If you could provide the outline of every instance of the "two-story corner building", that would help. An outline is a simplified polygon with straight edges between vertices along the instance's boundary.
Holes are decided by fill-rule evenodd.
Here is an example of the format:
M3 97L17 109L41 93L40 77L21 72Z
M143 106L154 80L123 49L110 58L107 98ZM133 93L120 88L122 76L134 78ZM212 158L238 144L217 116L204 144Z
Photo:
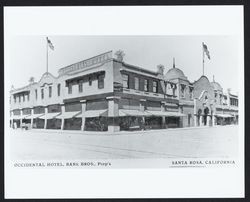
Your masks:
M29 124L33 128L70 130L105 131L111 131L145 129L155 129L177 127L183 127L203 125L208 125L208 117L221 117L225 110L219 113L219 107L227 105L220 104L215 108L215 93L218 89L215 90L206 77L201 77L197 82L191 83L180 69L173 67L164 75L164 69L162 65L157 66L157 71L150 71L146 69L125 63L122 58L113 59L111 51L59 69L57 78L48 72L43 74L42 78L37 82L32 82L28 85L22 88L11 90L10 104L11 116L11 126L15 128L19 127L24 123ZM237 117L237 97L229 93L225 96L231 102L227 102L229 110L227 114L231 116L233 111Z

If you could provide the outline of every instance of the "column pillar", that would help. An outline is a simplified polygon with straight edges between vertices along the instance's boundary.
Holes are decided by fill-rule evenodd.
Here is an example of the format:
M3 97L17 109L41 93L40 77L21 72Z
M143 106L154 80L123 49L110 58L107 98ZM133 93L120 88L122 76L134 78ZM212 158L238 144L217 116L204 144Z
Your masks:
M82 108L82 121L81 130L84 131L85 129L85 119L86 119L84 115L84 114L86 110L86 104L87 100L82 100L80 101Z
M183 117L178 118L180 119L180 127L183 127L184 123L183 125ZM183 113L182 108L181 104L180 106L179 104L179 110L178 108L179 113Z
M165 116L162 116L162 128L165 129L166 129L166 121ZM163 112L167 111L165 109L166 102L161 102L161 111Z
M199 125L202 126L203 126L202 120L203 116L204 115L200 115L199 118Z
M31 109L31 117L32 117L34 113L34 109L32 107ZM31 118L31 130L33 127L33 118Z
M216 119L214 115L212 115L212 126L215 126L216 124L216 120L215 122Z
M61 111L62 115L65 113L65 106L63 103L61 106ZM64 119L62 116L61 124L61 130L65 129L64 128Z
M118 105L120 97L112 96L113 97L109 97L105 98L108 100L108 131L111 132L116 132L120 131L120 127L118 122L119 112L119 107Z
M48 107L46 105L45 110L45 114L44 125L44 129L48 128L47 127L47 117L48 111Z
M143 112L145 111L145 109L146 99L140 99L139 105L140 103L139 110ZM145 116L143 116L142 119L142 125L141 127L144 131L145 129Z
M198 117L195 113L194 115L194 126L197 127L198 123L197 125L198 121Z
M211 115L207 115L206 118L207 119L206 122L206 126L209 126L210 116Z
M23 113L21 108L20 111L20 117L21 115L20 122L20 128L22 128L22 117Z

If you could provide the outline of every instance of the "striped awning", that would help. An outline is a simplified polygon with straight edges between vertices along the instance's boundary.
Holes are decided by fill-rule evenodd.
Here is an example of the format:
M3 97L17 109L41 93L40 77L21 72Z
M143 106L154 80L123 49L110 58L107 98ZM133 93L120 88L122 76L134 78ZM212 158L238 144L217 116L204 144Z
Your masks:
M33 119L40 118L38 117L45 115L43 114L34 114L27 116L26 119Z
M119 112L119 116L148 116L152 115L150 114L149 113L145 111L133 110L124 109L120 109Z
M215 114L215 116L225 118L229 118L234 117L230 114Z
M72 112L65 112L56 117L56 118L61 119L68 119L73 118L82 113L80 112L82 111L76 111Z
M89 117L94 117L105 116L103 115L107 114L107 110L106 109L104 110L88 110L83 113L80 113L75 116L77 118L88 117L91 118Z
M43 115L38 118L43 119L52 119L57 118L57 115L58 117L61 113L62 112L57 113L59 112L55 113L48 113Z
M25 115L15 115L9 118L14 119L25 119L29 116L31 115L27 114Z
M179 112L175 112L171 111L172 112L168 111L146 111L149 113L154 116L159 116L174 117L182 117L187 115L184 114Z

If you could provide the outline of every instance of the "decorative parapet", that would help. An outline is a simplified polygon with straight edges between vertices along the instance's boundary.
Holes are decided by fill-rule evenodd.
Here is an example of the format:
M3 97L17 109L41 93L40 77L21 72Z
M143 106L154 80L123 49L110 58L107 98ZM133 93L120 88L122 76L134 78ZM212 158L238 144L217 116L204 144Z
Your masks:
M112 51L110 51L105 53L104 53L88 59L84 60L80 62L76 63L73 64L60 69L59 68L58 74L59 72L59 76L75 71L80 70L93 65L102 63L110 59L112 59Z

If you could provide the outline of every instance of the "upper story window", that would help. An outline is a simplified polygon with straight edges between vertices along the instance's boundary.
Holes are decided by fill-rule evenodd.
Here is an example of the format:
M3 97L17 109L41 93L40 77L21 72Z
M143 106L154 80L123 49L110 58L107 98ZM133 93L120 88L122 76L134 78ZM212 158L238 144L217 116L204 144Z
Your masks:
M183 84L181 84L181 96L182 98L185 97L185 87L187 87Z
M88 78L89 84L90 87L92 84L92 78L90 77Z
M44 89L41 89L41 99L44 99Z
M189 89L190 99L193 99L193 87L190 86Z
M14 96L14 101L16 104L16 96Z
M25 95L23 95L23 102L25 102Z
M157 81L153 81L153 92L156 93L158 92L158 82Z
M123 88L129 88L129 76L125 74L122 75L123 84Z
M19 94L19 104L21 101L21 96Z
M222 95L221 93L219 99L220 97L220 104L222 104Z
M52 97L52 86L49 86L49 97Z
M30 95L28 93L27 98L28 102L29 101Z
M137 77L135 77L135 90L139 90L139 78Z
M68 87L68 94L72 94L72 84L69 84Z
M79 92L83 92L83 82L81 80L78 85L78 88Z
M145 79L144 82L144 91L147 91L145 92L149 91L149 83L147 79Z
M60 96L61 86L61 84L58 84L57 87L57 95Z
M37 100L38 96L38 92L36 88L35 93L35 97Z
M99 75L98 78L98 89L103 89L104 87L104 75Z
M175 96L176 86L176 84L172 84L171 82L171 87L173 96Z

